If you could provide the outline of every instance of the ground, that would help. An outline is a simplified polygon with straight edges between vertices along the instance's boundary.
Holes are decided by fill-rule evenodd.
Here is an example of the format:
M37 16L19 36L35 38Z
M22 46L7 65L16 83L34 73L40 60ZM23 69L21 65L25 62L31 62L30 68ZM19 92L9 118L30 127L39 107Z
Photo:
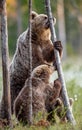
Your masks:
M81 106L82 102L82 62L80 57L80 59L76 58L74 60L74 58L72 59L68 59L68 60L64 62L63 66L64 72L66 83L66 84L68 91L69 97L70 97L74 98L74 102L73 111L75 119L76 119L77 124L74 128L72 125L68 124L60 124L57 122L58 123L52 126L50 126L48 130L55 130L53 129L58 130L82 130L82 104ZM27 127L28 129L29 130L38 130L38 127L34 126L33 126L30 128L29 129L28 126L23 127L21 124L17 125L13 130L27 130ZM0 98L1 96L1 91L2 81L1 64L1 60L0 63ZM39 130L45 130L48 128L39 127ZM10 129L5 129L8 130ZM58 122L58 119L57 120Z

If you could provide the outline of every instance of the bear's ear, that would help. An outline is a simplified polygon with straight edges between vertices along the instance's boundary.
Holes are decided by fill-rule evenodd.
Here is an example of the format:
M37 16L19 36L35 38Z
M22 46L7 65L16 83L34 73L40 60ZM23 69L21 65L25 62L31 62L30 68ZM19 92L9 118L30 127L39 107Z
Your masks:
M39 15L34 11L33 10L31 14L32 20L37 16Z

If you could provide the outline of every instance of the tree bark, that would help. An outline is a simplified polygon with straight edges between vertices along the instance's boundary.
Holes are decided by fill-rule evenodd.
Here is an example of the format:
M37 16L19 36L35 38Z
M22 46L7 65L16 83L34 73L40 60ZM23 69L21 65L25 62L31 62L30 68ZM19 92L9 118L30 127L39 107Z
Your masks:
M9 57L8 50L8 34L7 25L7 21L6 6L6 2L5 0L1 0L0 3L0 13L1 19L1 23L0 27L1 25L1 31L0 29L1 33L1 44L2 58L2 62L3 78L3 95L0 108L0 118L2 119L6 119L7 123L7 125L11 125L11 107L10 92L10 79L9 75L8 60L8 55Z
M79 46L78 50L79 48L78 52L81 56L82 54L82 13L81 15L77 9L77 17L79 25Z
M58 23L58 27L59 41L60 39L63 45L63 59L66 59L67 55L66 48L66 38L65 25L64 12L64 4L63 0L57 0L57 11Z
M73 114L70 108L70 105L68 96L66 88L65 80L64 79L63 73L61 65L61 63L58 51L54 49L55 54L56 58L56 62L58 75L62 85L62 94L64 105L67 109L67 113L66 114L69 121L74 125L76 124L75 120L73 116ZM52 12L51 11L50 0L45 0L45 2L47 14L49 18L50 26L52 37L52 42L55 43L56 39L56 35L54 26L53 21Z
M78 51L81 56L82 54L82 24L80 22L79 25L79 50Z
M1 31L0 32L0 59L1 57ZM0 24L1 22L1 14L0 16ZM1 30L1 26L0 29Z
M31 19L32 5L32 0L29 0L29 75L30 73L29 78L29 123L28 121L29 125L32 125L32 118L33 114L32 107L32 80L31 76L32 72L32 47L31 36L31 32L32 28L31 21L32 17ZM28 40L28 39L27 38L27 40Z

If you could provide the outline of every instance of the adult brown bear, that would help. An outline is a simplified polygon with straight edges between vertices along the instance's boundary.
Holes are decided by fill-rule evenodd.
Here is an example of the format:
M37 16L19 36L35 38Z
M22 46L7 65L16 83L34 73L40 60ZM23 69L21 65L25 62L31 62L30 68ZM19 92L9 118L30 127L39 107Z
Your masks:
M55 64L55 62L54 47L51 41L51 34L50 30L49 23L47 15L43 14L37 14L36 12L32 12L32 67L33 69L42 64L48 64L52 65L54 61ZM22 34L21 34L19 38L18 38L16 51L10 66L10 79L11 97L11 101L12 111L13 109L13 104L15 99L19 93L20 91L23 87L27 79L28 77L29 79L29 49L28 40L29 28ZM60 42L56 42L55 44L55 48L59 51L61 57L62 50L62 46ZM53 18L55 24L55 17L54 19Z

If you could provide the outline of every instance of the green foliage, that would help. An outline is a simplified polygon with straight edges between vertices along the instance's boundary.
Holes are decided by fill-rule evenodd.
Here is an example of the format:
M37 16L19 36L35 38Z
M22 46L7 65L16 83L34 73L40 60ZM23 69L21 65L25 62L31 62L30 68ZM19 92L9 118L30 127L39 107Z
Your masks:
M39 3L38 0L34 0L33 3L33 10L37 11L39 13L44 13L45 11L44 6L45 8L44 1L45 0L39 0Z
M67 44L67 52L68 56L71 56L75 55L75 54L72 44L68 43Z
M9 52L12 56L15 52L16 46L17 33L17 30L16 21L11 20L13 21L10 20L8 25L9 33L8 31L9 35L8 34L9 43L8 41L9 47Z
M65 71L69 69L70 69L71 65L71 63L66 63L68 64L65 64L63 68L64 68Z
M21 5L25 6L25 2L28 6L28 0L23 0L25 1L21 0L20 0L21 4Z
M82 100L82 88L81 88L78 86L76 86L75 81L75 79L72 80L68 82L67 81L67 86L69 94L69 98L70 97L74 98L73 112L77 123L77 124L74 128L71 124L70 126L70 123L64 124L59 124L59 122L50 126L49 128L48 126L48 130L55 130L53 129L58 130L82 130L82 108L81 104ZM15 128L12 130L23 130L21 129L26 130L26 129L31 130L39 130L37 129L42 130L47 130L47 128L43 127L33 126L29 128L27 127L29 126L25 126L25 127L20 124ZM75 98L76 98L75 95L77 95L77 101Z
M51 0L51 5L52 13L56 15L57 11L57 0Z
M82 72L82 64L79 68L79 71Z
M81 115L82 108L81 104L82 100L82 88L78 85L76 85L75 80L77 79L75 79L71 80L71 81L67 83L69 96L73 98L74 98L73 112L75 116L75 118L77 122L78 128L82 127L81 123L82 125L82 113ZM79 130L80 130L80 129L79 128Z
M36 116L34 118L34 123L36 123L40 120L44 119L45 120L47 116L46 112L43 116L42 112L38 112Z
M78 53L79 48L80 36L80 25L78 21L77 15L73 13L75 13L75 10L76 6L79 12L80 15L82 11L82 0L64 0L64 5L65 9L64 7L65 13L65 20L66 30L67 42L71 44L69 45L73 47L71 48L73 49L69 50L69 46L67 43L68 52L70 55L73 54ZM11 55L14 54L16 46L17 36L17 16L16 7L14 7L13 10L14 11L16 16L12 17L10 16L8 19L8 24L9 40L9 50ZM22 24L22 32L27 29L28 25L28 1L26 0L20 0L21 8L20 6L21 10ZM39 13L45 13L45 0L33 0L33 8L32 6L33 10L34 10ZM53 14L57 19L57 0L51 0L51 5ZM58 26L56 23L56 29L57 35L58 37L57 26ZM9 9L9 6L8 7Z

